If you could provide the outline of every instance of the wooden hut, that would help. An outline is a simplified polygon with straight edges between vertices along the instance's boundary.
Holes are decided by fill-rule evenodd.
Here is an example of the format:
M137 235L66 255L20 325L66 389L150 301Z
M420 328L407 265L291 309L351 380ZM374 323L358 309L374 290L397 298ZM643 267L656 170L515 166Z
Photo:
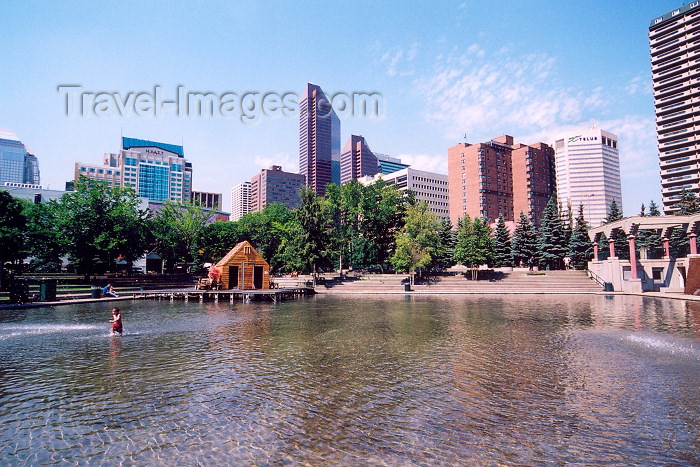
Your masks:
M218 280L222 289L239 289L243 290L258 289L269 289L270 275L270 266L252 246L248 241L243 241L238 244L214 266L220 271Z

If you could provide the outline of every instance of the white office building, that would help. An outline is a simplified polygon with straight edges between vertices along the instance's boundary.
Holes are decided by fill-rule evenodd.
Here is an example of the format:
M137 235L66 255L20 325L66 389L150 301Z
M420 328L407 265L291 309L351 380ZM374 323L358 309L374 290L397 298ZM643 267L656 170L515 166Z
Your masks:
M441 174L413 169L409 167L389 174L384 174L380 173L374 176L363 177L357 180L364 185L368 185L382 179L390 186L395 185L401 191L412 190L417 201L426 201L434 213L441 217L449 218L448 177L446 174Z
M232 188L231 193L231 214L230 221L237 221L245 215L251 212L250 200L251 182L249 181L245 181Z
M617 136L601 129L594 128L556 137L554 144L557 194L558 201L562 204L562 214L567 215L569 205L573 211L573 218L577 215L579 206L583 205L585 218L590 227L599 227L607 216L611 204L614 199L622 212L622 201L619 157Z

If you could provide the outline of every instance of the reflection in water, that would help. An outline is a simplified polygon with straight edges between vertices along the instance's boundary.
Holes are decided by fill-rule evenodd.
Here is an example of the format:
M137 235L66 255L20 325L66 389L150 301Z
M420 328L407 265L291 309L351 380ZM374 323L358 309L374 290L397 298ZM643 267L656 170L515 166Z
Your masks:
M700 396L696 388L700 375L700 308L693 303L637 297L569 296L545 297L520 296L496 297L320 297L281 304L190 304L140 301L122 307L130 325L124 337L110 337L103 323L108 304L15 311L0 317L0 463L58 463L242 463L533 464L542 463L693 464L699 461Z

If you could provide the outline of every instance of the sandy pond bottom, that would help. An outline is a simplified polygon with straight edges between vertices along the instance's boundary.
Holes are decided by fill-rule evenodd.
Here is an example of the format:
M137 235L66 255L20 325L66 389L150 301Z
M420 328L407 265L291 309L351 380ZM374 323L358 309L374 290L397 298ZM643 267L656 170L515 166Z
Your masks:
M0 312L0 464L92 463L153 465L234 464L485 464L586 463L697 465L700 461L700 303L638 297L566 296L313 297L281 304L222 304L144 301L122 302L125 336L109 336L110 303Z

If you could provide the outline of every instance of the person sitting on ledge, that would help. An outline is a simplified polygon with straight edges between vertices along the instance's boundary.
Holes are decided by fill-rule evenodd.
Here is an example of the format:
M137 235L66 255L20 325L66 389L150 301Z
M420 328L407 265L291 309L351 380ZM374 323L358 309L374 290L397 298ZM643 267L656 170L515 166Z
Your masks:
M118 296L115 292L111 284L107 284L102 290L102 294L103 296L118 297Z

